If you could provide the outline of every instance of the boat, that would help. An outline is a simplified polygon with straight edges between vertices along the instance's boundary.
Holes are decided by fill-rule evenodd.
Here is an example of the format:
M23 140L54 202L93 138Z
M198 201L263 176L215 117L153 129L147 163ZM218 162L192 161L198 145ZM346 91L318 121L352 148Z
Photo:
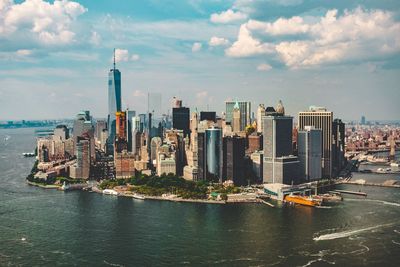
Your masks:
M378 168L376 172L382 174L384 174L391 173L391 169L389 168Z
M331 203L335 203L339 202L343 200L343 198L340 193L325 193L327 194L317 195L319 196L314 196L314 198L323 200L322 201L322 202Z
M35 153L27 152L25 152L21 154L25 157L34 157L35 155Z
M395 162L393 162L389 164L391 165L389 166L394 167L399 167L399 163Z
M105 189L101 192L104 194L109 195L116 195L117 197L118 193L118 192L112 189Z
M309 196L291 195L286 195L284 199L286 202L298 204L306 206L312 206L310 207L320 206L322 202L322 199L312 198L314 197Z
M137 195L136 193L132 195L133 198L141 200L145 200L145 196L138 194Z

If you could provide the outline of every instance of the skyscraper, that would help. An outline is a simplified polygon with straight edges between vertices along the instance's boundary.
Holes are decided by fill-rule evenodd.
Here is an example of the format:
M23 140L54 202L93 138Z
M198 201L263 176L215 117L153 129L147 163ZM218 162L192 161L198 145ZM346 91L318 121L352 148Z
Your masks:
M334 177L335 177L339 176L340 172L345 166L346 162L345 155L345 123L344 123L339 119L335 119L333 122L332 127L333 134L332 157L332 173Z
M263 119L265 116L265 108L264 104L260 104L257 109L256 120L257 118L257 131L258 133L262 133L262 129Z
M240 131L246 130L245 129L245 127L251 123L250 117L251 113L251 104L250 102L240 101L225 101L226 109L225 119L227 123L232 123L233 117L233 111L236 103L238 103L240 111L241 122Z
M264 126L263 141L264 143L263 147L264 151L263 178L264 183L300 184L299 162L297 157L293 156L292 149L292 134L293 118L288 116L266 116L264 120Z
M109 135L107 143L107 152L112 154L113 149L113 145L116 133L116 116L115 118L116 112L121 111L121 75L120 70L116 69L115 58L115 48L114 51L114 58L113 69L110 69L109 73L108 86L108 131Z
M299 112L299 117L298 122L300 131L305 129L305 126L313 126L317 129L322 130L322 178L332 178L332 132L333 112L327 111L327 108L311 106L309 109L309 111Z
M180 107L178 108L173 108L172 114L173 118L173 127L174 129L183 130L184 136L188 135L190 132L190 112L189 108L185 107Z
M235 133L239 133L239 132L244 129L241 129L241 113L240 108L238 102L236 102L233 110L232 117L232 124L231 122L232 128L232 132Z
M246 184L244 174L245 164L244 166L245 149L245 145L246 141L244 137L234 136L228 136L223 138L223 155L224 169L223 171L224 175L224 179L233 181L234 185L242 185Z
M305 129L298 132L298 136L297 140L298 144L298 155L300 163L300 167L302 171L302 175L305 182L308 182L320 179L322 174L322 168L321 164L322 162L322 132L320 129L316 129L312 126L304 126Z
M206 129L205 132L206 166L206 179L210 181L222 182L223 159L223 155L222 153L223 149L222 140L222 130L219 128L212 127L214 128Z

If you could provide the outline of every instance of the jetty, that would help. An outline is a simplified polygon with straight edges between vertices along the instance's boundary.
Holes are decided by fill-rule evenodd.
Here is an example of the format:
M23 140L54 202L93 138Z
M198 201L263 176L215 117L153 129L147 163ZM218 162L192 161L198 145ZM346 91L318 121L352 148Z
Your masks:
M336 189L336 190L329 191L329 192L336 193L349 194L354 195L365 196L366 198L367 194L367 193L359 191L355 191L343 190Z

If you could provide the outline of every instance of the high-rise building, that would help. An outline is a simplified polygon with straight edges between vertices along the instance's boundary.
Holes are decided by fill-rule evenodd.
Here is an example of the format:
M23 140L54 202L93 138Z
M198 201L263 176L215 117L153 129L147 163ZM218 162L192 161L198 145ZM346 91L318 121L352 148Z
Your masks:
M128 151L132 152L132 140L133 138L132 133L133 121L136 115L136 112L132 110L127 109L126 112L126 136L128 144Z
M234 133L238 133L245 129L241 129L241 113L240 109L239 104L240 103L236 102L233 110L232 117L232 123L231 121L232 128L232 132Z
M200 114L200 121L206 120L216 122L216 112L210 111L201 111Z
M66 125L57 125L55 129L54 130L54 137L58 137L60 140L64 141L69 138L69 130Z
M222 182L223 174L222 176L223 166L223 158L222 129L213 127L205 130L205 139L206 171L206 180L218 182Z
M178 108L182 107L182 100L181 100L174 96L172 100L172 108Z
M235 135L236 136L228 136L223 138L223 172L224 180L228 180L232 181L236 185L245 185L246 183L244 175L244 171L245 167L244 165L245 149L246 141L244 137L240 137Z
M365 116L361 116L361 120L360 123L361 125L365 125L366 123L366 117Z
M311 106L309 111L299 112L299 117L298 121L299 125L299 130L304 130L306 126L313 126L317 129L322 130L322 178L332 178L332 145L333 143L332 132L333 112L327 110L326 108L320 107Z
M263 183L297 184L301 182L299 170L299 162L297 157L293 156L292 149L292 136L293 118L288 116L266 116L264 120L263 147L264 160L263 167Z
M198 155L198 164L197 181L202 180L206 180L206 148L205 135L205 131L200 131L199 130L197 139Z
M116 69L115 58L115 49L114 52L114 61L113 68L109 70L108 85L108 116L107 121L109 138L108 136L108 151L109 155L113 150L113 145L116 133L116 112L121 112L121 75L120 70Z
M188 135L190 132L190 112L189 108L185 107L182 107L178 108L173 108L173 114L172 112L173 120L173 127L174 129L183 130L184 136Z
M250 115L251 117L251 104L250 102L240 101L226 101L225 103L226 107L226 111L225 118L226 123L232 123L233 117L233 111L236 104L236 103L239 105L241 121L240 131L244 131L246 126L250 124L251 122Z
M125 150L120 153L116 153L114 157L114 161L116 177L118 179L126 178L130 178L135 175L135 159L134 154Z
M299 158L303 181L308 182L321 179L322 173L322 132L320 129L316 129L312 126L305 126L304 129L299 131L297 140L298 148L298 158Z
M77 139L76 150L76 162L74 165L70 166L70 177L73 178L88 179L90 175L90 166L91 162L90 153L90 140L86 137L78 137Z
M127 140L126 135L127 134L126 127L126 121L127 123L126 116L126 112L119 111L121 112L116 112L115 117L116 115L116 138L121 139Z
M107 129L107 121L103 120L97 120L95 126L95 138L98 140L100 140L102 136L102 133L104 129Z
M341 119L336 119L333 121L332 128L333 135L332 154L332 173L334 177L336 177L340 175L341 170L345 167L346 163L345 152L345 123L343 123Z
M260 104L257 109L257 114L256 118L257 122L257 131L258 133L262 133L262 129L263 119L265 116L265 108L264 104Z

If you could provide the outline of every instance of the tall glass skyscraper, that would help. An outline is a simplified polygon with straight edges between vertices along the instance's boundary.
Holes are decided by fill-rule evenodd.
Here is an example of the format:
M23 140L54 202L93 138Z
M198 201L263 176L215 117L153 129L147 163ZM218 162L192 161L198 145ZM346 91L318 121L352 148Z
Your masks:
M115 49L114 52L114 60L113 69L111 69L109 73L108 86L108 127L109 135L107 143L107 147L109 152L113 151L112 150L114 141L116 133L116 112L121 110L121 75L120 70L116 69L115 62Z
M205 137L206 145L205 143L206 153L206 179L216 182L222 182L223 158L222 149L223 151L222 142L222 130L219 128L211 128L205 130Z

